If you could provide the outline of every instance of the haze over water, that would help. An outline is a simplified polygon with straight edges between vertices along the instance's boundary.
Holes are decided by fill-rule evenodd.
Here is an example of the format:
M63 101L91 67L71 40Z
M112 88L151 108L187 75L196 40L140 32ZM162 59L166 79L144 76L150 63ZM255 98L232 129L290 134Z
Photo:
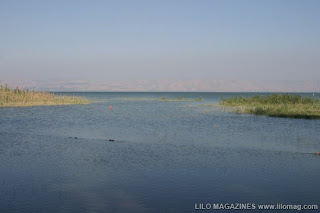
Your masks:
M135 1L59 1L12 1L2 0L0 4L0 80L16 79L31 80L73 80L77 79L84 80L114 81L123 80L154 80L217 79L240 80L320 80L320 41L319 14L320 3L316 0L270 0L254 1L250 0L236 1L211 0L195 1L190 0L160 1L139 0Z

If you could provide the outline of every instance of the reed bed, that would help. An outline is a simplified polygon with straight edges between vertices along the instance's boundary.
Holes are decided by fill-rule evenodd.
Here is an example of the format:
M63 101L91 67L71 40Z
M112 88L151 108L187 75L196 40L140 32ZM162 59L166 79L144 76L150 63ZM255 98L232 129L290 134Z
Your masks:
M310 96L304 97L299 95L285 94L273 94L265 96L243 97L235 97L223 99L219 102L219 105L227 107L236 108L235 112L240 113L247 113L257 115L264 115L272 117L300 118L311 119L320 119L320 100Z
M88 104L89 100L81 97L73 96L67 96L57 95L48 92L30 91L26 89L22 89L18 88L12 89L6 85L4 86L0 85L0 107L17 107L28 106L51 105L65 105L84 104Z

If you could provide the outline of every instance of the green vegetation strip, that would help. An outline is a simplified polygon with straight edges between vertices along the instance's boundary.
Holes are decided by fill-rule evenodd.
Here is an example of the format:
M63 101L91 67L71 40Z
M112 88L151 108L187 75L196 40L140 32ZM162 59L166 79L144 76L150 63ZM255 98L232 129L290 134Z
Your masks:
M0 107L16 107L29 106L52 105L66 105L83 104L87 104L91 102L85 98L74 96L68 96L56 95L52 93L46 92L31 91L27 90L22 90L17 87L16 89L11 89L6 85L4 86L0 85Z
M163 97L159 100L162 101L201 101L204 99L201 97L196 98L192 99L194 98L189 98L179 97L170 99L165 97Z
M192 98L176 97L178 98L168 98L164 97L160 98L156 98L140 97L124 97L120 98L114 98L114 100L131 101L162 101L177 102L198 101L202 101L203 99L202 97Z
M247 113L257 115L264 115L272 117L300 118L309 119L320 119L320 100L312 97L303 97L299 95L283 94L271 94L273 95L264 96L242 97L235 97L223 99L218 104L225 107L230 107L234 109L236 113Z

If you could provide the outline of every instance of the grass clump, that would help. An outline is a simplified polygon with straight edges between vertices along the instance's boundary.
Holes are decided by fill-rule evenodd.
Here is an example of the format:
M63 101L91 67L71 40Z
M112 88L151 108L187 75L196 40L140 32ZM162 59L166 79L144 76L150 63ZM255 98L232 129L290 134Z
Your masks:
M197 97L199 98L195 98L195 101L202 101L204 99L201 97Z
M283 94L274 94L265 96L241 97L235 97L223 99L218 103L222 106L231 107L236 108L236 113L247 113L257 115L264 115L272 117L300 118L311 119L320 119L320 100L312 97L303 97L299 95Z
M0 85L0 107L10 107L29 106L52 105L64 105L83 104L87 104L90 102L87 99L75 96L65 96L57 95L48 92L30 91L26 89L19 89L18 87L14 89L9 88L6 84L5 86Z

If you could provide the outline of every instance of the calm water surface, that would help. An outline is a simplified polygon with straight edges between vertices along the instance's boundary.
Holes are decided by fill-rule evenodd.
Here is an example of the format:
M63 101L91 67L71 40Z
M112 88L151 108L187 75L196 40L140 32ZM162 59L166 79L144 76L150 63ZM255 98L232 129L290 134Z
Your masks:
M320 151L320 120L273 118L263 116L241 115L220 111L206 105L216 103L223 97L239 95L249 96L254 94L224 93L71 93L92 99L94 102L88 105L58 106L45 106L14 108L0 108L0 212L194 212L196 203L236 203L275 204L320 204L320 157L313 154ZM190 101L176 102L158 101L163 97L172 98L181 97L196 98L200 96L204 98L202 102ZM251 212L269 212L256 210ZM319 212L314 210L301 212ZM238 210L234 212L249 212ZM113 109L108 109L111 104Z

